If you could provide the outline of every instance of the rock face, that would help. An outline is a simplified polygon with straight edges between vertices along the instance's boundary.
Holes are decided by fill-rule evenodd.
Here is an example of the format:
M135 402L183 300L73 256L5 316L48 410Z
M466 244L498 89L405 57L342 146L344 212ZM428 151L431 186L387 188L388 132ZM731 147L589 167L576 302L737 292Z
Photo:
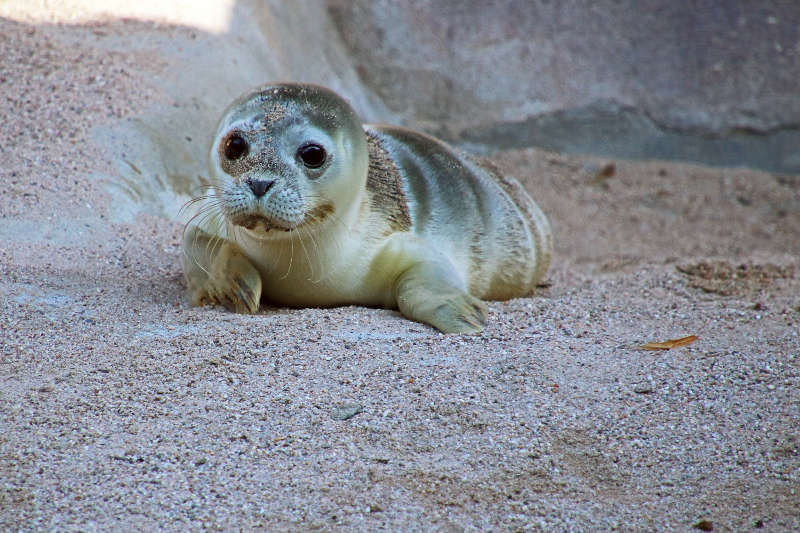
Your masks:
M747 166L783 173L800 173L800 97L796 91L800 74L800 3L627 0L595 2L580 8L569 2L494 0L471 1L263 0L220 1L208 4L228 18L207 15L209 24L183 23L186 12L157 23L122 15L127 2L108 0L110 6L67 0L58 11L36 3L12 2L0 6L0 16L31 23L73 21L70 25L54 25L50 31L67 47L83 41L105 54L136 54L155 58L148 63L152 105L142 114L97 126L93 139L107 151L122 179L113 178L121 218L143 210L172 217L188 196L206 182L207 146L220 113L234 97L258 84L282 79L324 84L346 96L365 121L396 123L430 132L477 153L530 146L564 152L639 159L673 159L729 166ZM92 25L100 15L116 20L109 31L96 32ZM177 7L144 2L157 13Z
M208 35L168 54L177 55L172 84L175 100L194 112L160 113L168 132L171 125L212 127L220 104L253 85L274 79L294 79L324 84L345 93L366 120L392 122L422 129L476 152L532 146L559 151L629 158L684 160L724 166L747 166L785 173L800 173L800 96L797 91L800 69L800 2L675 2L668 0L606 0L579 7L575 3L508 0L409 2L342 0L284 2L244 0L234 4L228 32L221 35Z
M581 8L570 2L500 0L447 2L331 1L328 10L362 82L402 119L478 149L536 146L571 152L586 152L624 157L682 159L722 165L746 165L787 172L800 172L800 156L795 148L800 144L800 96L796 90L800 79L800 4L784 2L674 2L667 0L600 1Z

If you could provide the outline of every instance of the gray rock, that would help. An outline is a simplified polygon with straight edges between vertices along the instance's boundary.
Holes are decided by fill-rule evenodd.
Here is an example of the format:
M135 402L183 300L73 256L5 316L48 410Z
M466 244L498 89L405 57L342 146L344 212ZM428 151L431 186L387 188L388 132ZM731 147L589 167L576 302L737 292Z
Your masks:
M346 403L332 409L331 414L332 418L339 420L347 420L362 412L363 412L363 406L359 404L351 403Z
M796 80L800 78L800 4L769 2L748 3L704 1L692 4L662 0L597 2L590 4L504 0L457 2L385 2L330 0L328 9L362 82L379 96L388 108L411 125L426 126L441 135L479 149L538 146L560 151L640 158L684 159L719 165L748 165L777 171L800 172L800 158L794 150L800 140L800 100L796 94Z

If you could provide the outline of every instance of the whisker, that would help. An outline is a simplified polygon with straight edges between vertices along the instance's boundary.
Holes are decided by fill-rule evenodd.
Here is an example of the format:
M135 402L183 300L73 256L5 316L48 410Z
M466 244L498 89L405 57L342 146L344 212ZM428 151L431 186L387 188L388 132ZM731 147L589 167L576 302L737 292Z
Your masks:
M317 281L309 280L316 284L321 282L325 270L322 263L323 261L323 250L318 243L311 228L305 227L303 229L311 240L312 243L317 252L318 266L320 274ZM317 217L313 217L311 222L318 222L322 220Z
M200 262L195 254L189 255L185 246L183 252L185 257L189 259L199 268L209 276L211 275L207 267L210 266L211 259L217 247L221 245L223 239L214 232L205 231L204 227L219 225L220 214L219 209L220 202L215 201L202 205L200 209L190 218L184 226L182 235L184 240L187 229L191 226L196 227L191 248L194 250L199 250L198 241L201 232L209 237L202 252L206 255L205 261ZM213 248L210 255L209 252L209 247ZM207 265L202 263L210 263Z
M220 201L220 195L224 193L224 189L221 187L215 187L207 186L202 188L207 192L210 188L214 194L206 193L195 195L193 194L191 199L184 203L179 210L179 214L182 214L185 210L201 201L212 200Z
M286 278L291 270L293 258L293 254L294 246L293 248L294 236L292 232L290 235L290 239L291 249L289 265L286 272L279 280L282 280Z
M304 241L303 236L298 234L298 239L303 249L304 254L305 254L310 271L310 276L307 281L311 281L314 276L314 269L307 249L303 241ZM298 233L299 234L299 230Z
M215 232L214 238L207 243L206 252L209 258L210 262L213 262L213 259L224 244L226 240L216 234L219 232ZM209 253L208 246L211 245L211 250Z
M317 262L318 264L319 276L315 282L312 278L312 283L316 284L320 283L323 277L324 273L324 269L322 261L323 250L322 249L317 242L314 236L314 232L306 227L306 233L310 239L313 247L316 251Z

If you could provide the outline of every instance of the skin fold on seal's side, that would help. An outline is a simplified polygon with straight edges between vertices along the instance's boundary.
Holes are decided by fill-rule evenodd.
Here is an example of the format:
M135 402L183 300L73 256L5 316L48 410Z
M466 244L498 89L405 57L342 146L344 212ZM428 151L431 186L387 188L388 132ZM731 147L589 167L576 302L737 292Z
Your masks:
M192 201L200 207L184 233L184 269L192 305L220 304L240 313L256 313L262 298L272 303L294 307L332 306L353 304L398 308L405 317L432 325L445 333L474 333L482 330L487 312L481 299L501 300L530 295L547 268L552 251L551 230L544 214L516 180L502 175L485 163L479 163L434 138L398 127L363 125L351 107L335 93L318 85L276 84L259 88L235 100L224 113L212 145L209 165L213 184L207 194Z

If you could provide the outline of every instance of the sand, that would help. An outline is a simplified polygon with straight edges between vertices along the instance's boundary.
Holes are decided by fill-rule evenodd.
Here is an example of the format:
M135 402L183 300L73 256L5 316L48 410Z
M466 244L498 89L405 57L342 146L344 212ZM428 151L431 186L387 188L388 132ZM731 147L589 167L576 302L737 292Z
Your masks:
M489 325L480 336L448 336L387 310L352 307L297 310L267 307L255 316L236 315L218 308L189 308L180 265L181 222L115 196L109 185L121 172L97 131L141 115L160 100L157 57L138 52L106 52L91 41L145 23L113 21L66 26L0 20L0 528L4 530L207 530L372 531L687 530L691 529L789 531L800 525L800 178L748 170L560 155L533 149L496 153L491 161L522 181L552 220L557 251L544 287L536 297L489 304ZM688 347L645 352L642 343L698 335ZM187 32L155 26L151 32Z

